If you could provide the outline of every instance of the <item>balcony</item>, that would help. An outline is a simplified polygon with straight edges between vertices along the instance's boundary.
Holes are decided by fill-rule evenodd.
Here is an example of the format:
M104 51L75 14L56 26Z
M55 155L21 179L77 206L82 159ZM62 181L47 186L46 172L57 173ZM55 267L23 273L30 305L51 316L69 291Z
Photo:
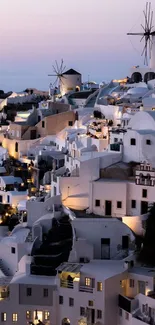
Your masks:
M79 289L80 292L93 293L93 288L88 286L81 286L80 284Z
M60 287L64 288L73 289L74 287L73 282L66 280L61 280L60 278Z

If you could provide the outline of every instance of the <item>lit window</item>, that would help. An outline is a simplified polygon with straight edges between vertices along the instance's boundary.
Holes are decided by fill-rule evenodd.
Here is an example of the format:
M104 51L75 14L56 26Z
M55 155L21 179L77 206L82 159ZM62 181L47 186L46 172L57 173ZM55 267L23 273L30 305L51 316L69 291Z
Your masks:
M18 317L17 313L13 313L12 316L12 320L13 322L17 322L18 318Z
M50 315L49 311L45 311L44 318L45 320L49 320L50 316Z
M89 306L92 307L93 307L94 304L93 301L89 300L88 303Z
M97 282L97 291L102 291L103 287L102 282Z
M7 320L7 315L4 311L2 314L1 312L1 321L4 322Z
M27 320L31 319L31 311L26 311L26 319L29 319Z
M134 280L132 279L130 279L130 288L134 288Z
M89 278L85 278L85 285L87 286L91 286L91 279Z

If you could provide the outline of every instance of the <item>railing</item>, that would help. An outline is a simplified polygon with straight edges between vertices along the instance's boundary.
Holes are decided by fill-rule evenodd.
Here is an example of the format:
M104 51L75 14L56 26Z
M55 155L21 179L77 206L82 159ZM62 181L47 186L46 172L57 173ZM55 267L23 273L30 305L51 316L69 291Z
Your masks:
M60 287L72 289L74 288L73 282L72 282L65 280L60 280Z
M79 291L82 292L93 293L93 288L88 286L79 286Z

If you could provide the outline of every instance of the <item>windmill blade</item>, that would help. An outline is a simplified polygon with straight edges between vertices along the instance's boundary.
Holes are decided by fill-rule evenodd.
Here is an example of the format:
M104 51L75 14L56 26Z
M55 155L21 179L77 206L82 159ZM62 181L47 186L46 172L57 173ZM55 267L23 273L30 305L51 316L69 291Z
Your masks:
M151 56L152 46L152 42L150 38L149 39L149 57L151 60Z
M57 72L58 75L59 73L59 67L56 59L55 61Z
M58 79L58 76L53 84L54 87L57 83L59 78Z
M145 31L148 31L149 29L148 23L147 16L145 11L143 11L145 19Z
M62 58L61 63L59 73L62 74L63 63L63 59Z
M62 70L62 73L65 71L66 67L65 65Z
M143 27L143 29L145 33L145 29L143 25L141 24L142 29Z
M143 35L140 41L141 43L142 41L143 40L145 36Z
M56 75L58 75L58 71L56 69L54 65L52 65L54 71Z
M150 27L150 32L152 30L153 26L152 27L153 17L153 10L151 14Z
M141 55L142 57L144 55L147 45L147 41L145 41L145 45Z
M50 74L47 76L57 77L57 74Z
M62 79L62 76L61 78L60 76L59 80L64 86L64 83Z
M150 20L151 16L150 18L151 12L151 2L149 2L148 16L148 27L150 31Z
M127 33L128 36L143 36L145 34L143 33Z

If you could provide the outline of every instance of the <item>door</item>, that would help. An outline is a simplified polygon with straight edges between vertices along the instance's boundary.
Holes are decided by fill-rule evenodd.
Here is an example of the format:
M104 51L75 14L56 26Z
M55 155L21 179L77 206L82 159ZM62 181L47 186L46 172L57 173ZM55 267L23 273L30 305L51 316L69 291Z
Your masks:
M144 295L145 295L145 282L143 281L138 281L138 293L140 293Z
M110 238L101 238L101 259L110 259Z
M31 130L30 135L31 140L32 139L36 139L36 130Z
M4 202L3 201L3 197L4 196L0 195L0 203Z
M141 215L146 214L148 211L148 202L144 201L141 201Z
M127 236L122 236L122 249L128 249L129 247L129 237Z
M95 324L95 310L91 308L87 308L86 312L87 318L87 323L90 324Z
M105 215L107 216L111 216L112 205L111 201L105 201Z

